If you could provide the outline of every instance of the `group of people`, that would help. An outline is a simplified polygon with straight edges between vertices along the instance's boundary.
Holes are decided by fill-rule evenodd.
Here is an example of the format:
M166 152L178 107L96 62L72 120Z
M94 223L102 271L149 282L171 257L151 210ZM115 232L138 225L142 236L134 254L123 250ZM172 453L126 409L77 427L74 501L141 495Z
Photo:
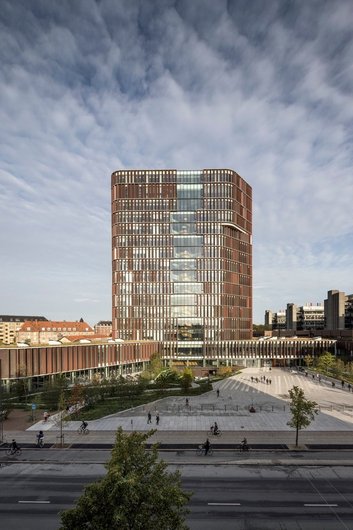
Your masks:
M251 382L255 382L258 383L259 381L264 382L269 385L271 385L272 381L270 378L266 378L266 376L261 376L260 380L257 376L255 379L252 375L251 377Z
M152 422L152 415L150 411L149 411L147 415L147 424L151 424ZM160 417L158 412L156 412L156 418L155 416L156 424L158 426L160 421Z
M36 435L36 447L43 447L44 445L44 434L42 430L40 430ZM11 451L14 453L18 450L20 449L15 439L12 439L10 446ZM80 428L82 430L86 430L89 424L85 421L83 419Z
M205 457L209 452L211 447L211 444L208 438L206 440L202 445L204 452ZM249 449L248 443L246 437L244 437L240 444L240 450L243 451L248 451Z

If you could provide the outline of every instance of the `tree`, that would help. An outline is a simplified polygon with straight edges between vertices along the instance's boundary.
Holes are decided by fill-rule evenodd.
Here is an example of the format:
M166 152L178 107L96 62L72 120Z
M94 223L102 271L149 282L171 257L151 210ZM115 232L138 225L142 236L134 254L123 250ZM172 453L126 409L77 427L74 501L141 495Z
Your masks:
M304 358L305 363L308 368L312 367L314 363L314 358L311 354L307 354Z
M42 405L52 411L56 410L60 407L60 403L62 399L62 395L66 390L68 386L68 382L64 375L59 375L53 380L48 382L44 385L43 390L41 397Z
M158 352L156 352L152 354L150 358L150 362L148 370L150 373L152 378L155 378L163 369L163 363L161 354Z
M181 377L181 385L185 392L191 388L193 380L193 374L191 369L187 367L184 370Z
M335 359L335 361L332 367L332 371L334 376L337 377L343 377L343 375L345 371L345 364L343 360L341 359Z
M166 469L168 464L158 459L158 449L155 444L147 453L144 442L156 431L151 430L147 433L133 432L125 435L120 427L116 435L116 440L111 459L106 465L107 473L105 477L98 481L87 486L83 494L78 500L74 508L61 513L62 530L188 530L185 521L186 510L185 505L189 500L192 494L182 491L179 472L169 473Z
M328 374L328 373L335 363L335 356L328 352L324 352L319 358L317 366L318 369L326 374Z
M296 429L296 440L295 445L298 446L298 440L299 430L308 427L315 417L314 415L318 413L317 407L317 403L315 401L311 401L305 398L304 392L301 388L297 386L293 386L293 388L289 390L289 395L291 400L290 405L290 409L292 416L291 420L287 422L287 425Z

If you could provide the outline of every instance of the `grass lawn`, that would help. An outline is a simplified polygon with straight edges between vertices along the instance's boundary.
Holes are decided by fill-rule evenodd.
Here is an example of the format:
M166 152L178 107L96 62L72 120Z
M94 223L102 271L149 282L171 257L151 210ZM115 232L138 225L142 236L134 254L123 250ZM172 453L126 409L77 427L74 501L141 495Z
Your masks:
M139 395L130 395L108 398L99 401L80 410L76 416L74 414L67 418L69 420L81 419L83 416L85 420L92 420L99 419L105 416L126 410L131 408L150 403L159 399L171 396L186 396L199 395L209 391L213 388L207 385L202 385L202 386L185 391L178 388L171 390L160 389L143 393Z

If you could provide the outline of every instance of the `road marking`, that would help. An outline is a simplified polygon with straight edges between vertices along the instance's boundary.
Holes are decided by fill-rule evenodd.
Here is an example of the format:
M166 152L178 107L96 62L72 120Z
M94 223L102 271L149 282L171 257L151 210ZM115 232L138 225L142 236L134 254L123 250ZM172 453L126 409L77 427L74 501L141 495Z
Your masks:
M18 503L30 503L47 504L51 502L52 501L44 500L19 500Z
M304 506L309 507L326 507L324 506L331 507L336 507L339 505L337 504L319 503L306 503L308 504L304 504Z
M207 504L210 506L239 506L242 504L238 503L218 503L214 502L213 504L212 502Z

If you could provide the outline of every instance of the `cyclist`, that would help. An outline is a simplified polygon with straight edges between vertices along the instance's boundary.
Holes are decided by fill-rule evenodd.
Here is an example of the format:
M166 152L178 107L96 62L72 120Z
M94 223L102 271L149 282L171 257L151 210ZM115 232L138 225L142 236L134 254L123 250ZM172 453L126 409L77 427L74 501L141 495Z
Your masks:
M210 449L211 445L208 438L207 438L204 444L203 445L204 452L205 456L207 455Z
M88 427L88 423L84 420L83 419L80 427L80 429L82 432L86 431L87 427Z
M245 438L241 441L240 446L240 450L243 451L247 451L248 449L248 445L246 437L243 437Z
M12 454L16 453L17 450L19 450L19 446L17 444L16 440L14 439L13 438L10 446L11 452Z
M42 447L44 444L44 435L42 430L41 429L37 435L36 434L37 440L37 447Z
M220 432L217 422L214 422L213 432L213 436L214 435L216 436L220 434Z

